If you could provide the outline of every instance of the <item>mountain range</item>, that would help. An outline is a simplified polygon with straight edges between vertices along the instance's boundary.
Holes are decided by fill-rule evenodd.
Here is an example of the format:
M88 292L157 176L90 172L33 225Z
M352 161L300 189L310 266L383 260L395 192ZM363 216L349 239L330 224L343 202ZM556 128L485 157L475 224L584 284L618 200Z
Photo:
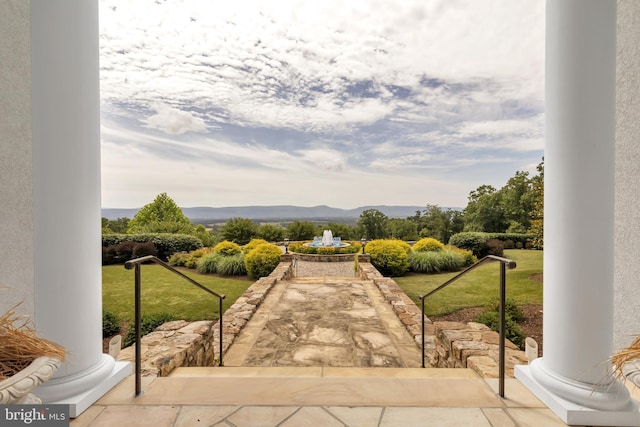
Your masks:
M364 206L352 209L344 209L331 207L324 205L309 207L286 205L278 206L251 206L229 207L192 207L182 208L183 214L191 220L200 222L208 220L227 220L231 218L268 219L291 219L295 220L310 219L358 218L363 211L370 209L376 209L383 213L390 218L405 218L414 215L416 211L423 211L426 206L389 206L385 205L369 206ZM102 217L112 220L125 217L132 218L140 208L102 208ZM442 208L443 210L450 209L458 210L461 208Z

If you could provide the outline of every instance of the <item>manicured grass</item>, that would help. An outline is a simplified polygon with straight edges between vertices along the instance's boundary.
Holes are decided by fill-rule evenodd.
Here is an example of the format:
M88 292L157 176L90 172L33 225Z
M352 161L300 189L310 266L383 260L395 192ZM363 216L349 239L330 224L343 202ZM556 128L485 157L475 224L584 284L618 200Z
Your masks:
M451 313L467 307L483 306L489 302L499 297L499 262L486 264L468 273L442 290L425 300L425 315L430 316L437 316ZM531 280L529 276L543 272L543 251L529 250L504 250L504 257L516 261L517 267L512 270L507 270L506 294L508 299L512 299L519 305L542 304L543 290L542 282ZM407 295L420 307L419 295L424 295L445 282L458 273L443 273L441 274L410 274L394 279Z
M219 318L219 304L218 299L193 285L184 279L157 265L142 265L141 270L141 291L142 313L170 313L181 319L189 321L204 320L213 320ZM103 310L114 312L120 320L133 320L134 314L134 270L127 270L121 265L102 266L102 278ZM182 269L182 272L211 290L226 297L223 301L223 311L227 310L244 292L253 282L252 280L222 277L211 274L199 274L191 270Z

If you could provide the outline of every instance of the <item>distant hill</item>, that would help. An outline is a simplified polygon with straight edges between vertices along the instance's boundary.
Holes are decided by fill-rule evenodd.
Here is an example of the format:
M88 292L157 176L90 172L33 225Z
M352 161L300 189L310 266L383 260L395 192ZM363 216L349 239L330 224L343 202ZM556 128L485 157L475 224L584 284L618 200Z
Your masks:
M237 217L253 219L305 219L358 218L363 211L370 209L377 209L391 218L404 218L414 215L416 211L422 211L426 206L388 206L384 205L359 207L354 209L345 209L335 208L324 205L308 207L285 205L279 206L258 206L224 207L217 208L211 207L194 207L182 208L184 214L192 221L219 220L225 220ZM112 220L123 217L132 218L139 209L128 209L102 208L102 217ZM458 210L461 208L450 208Z

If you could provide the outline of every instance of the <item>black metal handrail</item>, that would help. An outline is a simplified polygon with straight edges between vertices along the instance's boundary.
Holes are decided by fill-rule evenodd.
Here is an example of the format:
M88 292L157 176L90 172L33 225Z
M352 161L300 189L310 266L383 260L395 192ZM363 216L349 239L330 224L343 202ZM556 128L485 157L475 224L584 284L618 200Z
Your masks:
M428 297L443 289L463 276L483 264L489 262L500 261L500 291L499 336L499 393L500 397L504 398L505 366L505 312L506 290L506 268L513 269L516 267L516 262L510 259L505 258L492 255L488 255L462 271L425 295L419 297L421 301L422 315L422 367L425 368L425 313L424 315L425 305L424 300Z
M140 268L141 264L150 261L162 266L172 272L178 275L197 287L218 298L219 302L219 366L223 366L223 345L223 329L222 325L223 313L223 300L226 298L224 294L219 294L207 288L153 255L149 255L131 260L125 262L124 267L129 270L134 269L135 287L135 385L135 394L137 398L141 393L141 275Z

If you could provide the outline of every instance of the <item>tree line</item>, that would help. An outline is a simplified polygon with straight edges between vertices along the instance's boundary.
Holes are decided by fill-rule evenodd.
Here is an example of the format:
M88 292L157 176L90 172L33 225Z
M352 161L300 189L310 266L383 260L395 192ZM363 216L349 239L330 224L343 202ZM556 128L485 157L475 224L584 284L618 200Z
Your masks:
M369 209L362 212L355 226L341 223L329 223L320 226L308 221L294 221L284 226L277 224L258 224L247 218L231 218L220 229L208 229L204 226L191 223L174 201L165 193L159 194L152 203L144 206L132 219L122 218L115 220L102 219L102 234L119 233L135 234L148 233L176 233L196 236L208 247L225 240L242 245L254 238L259 238L276 243L287 238L292 241L309 240L321 235L324 229L331 229L333 235L349 240L393 238L408 241L431 237L446 243L452 235L465 231L500 233L528 233L533 235L534 246L542 247L544 183L544 158L537 167L537 173L531 177L527 171L517 171L500 190L490 185L482 185L469 193L467 206L462 210L444 209L436 205L426 205L425 209L416 211L414 215L406 218L390 218L377 209Z

